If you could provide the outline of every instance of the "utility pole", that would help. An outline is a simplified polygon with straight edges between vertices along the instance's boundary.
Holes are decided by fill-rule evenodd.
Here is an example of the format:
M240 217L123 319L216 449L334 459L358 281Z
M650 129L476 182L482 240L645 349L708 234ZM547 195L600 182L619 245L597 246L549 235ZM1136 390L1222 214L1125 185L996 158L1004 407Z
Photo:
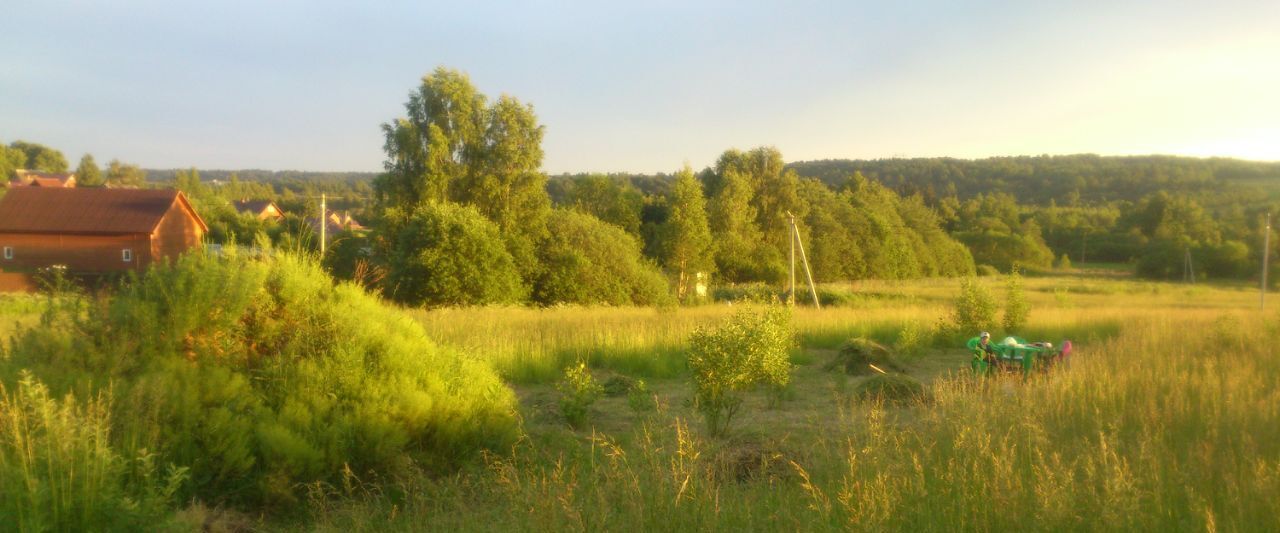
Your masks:
M788 211L788 215L790 219L792 238L792 258L791 265L792 279L791 283L792 287L792 299L794 303L794 249L798 246L815 308L820 310L820 304L813 278L811 272L796 223L794 215Z
M1260 289L1260 309L1265 309L1265 295L1267 287L1268 268L1269 256L1269 239L1271 228L1269 211L1266 216L1266 220L1264 234L1263 258Z
M322 192L320 206L320 216L319 220L320 226L320 254L323 259L326 251L327 224L326 209L326 195Z

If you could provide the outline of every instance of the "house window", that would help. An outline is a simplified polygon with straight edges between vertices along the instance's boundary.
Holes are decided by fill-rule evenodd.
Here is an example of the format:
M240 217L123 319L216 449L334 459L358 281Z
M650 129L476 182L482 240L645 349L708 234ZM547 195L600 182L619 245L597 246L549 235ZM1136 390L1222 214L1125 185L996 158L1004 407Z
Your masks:
M3 249L3 255L4 259L9 260L13 259L14 253L13 248L9 246L5 246Z
M122 249L122 258L123 262L132 262L133 258L132 249Z

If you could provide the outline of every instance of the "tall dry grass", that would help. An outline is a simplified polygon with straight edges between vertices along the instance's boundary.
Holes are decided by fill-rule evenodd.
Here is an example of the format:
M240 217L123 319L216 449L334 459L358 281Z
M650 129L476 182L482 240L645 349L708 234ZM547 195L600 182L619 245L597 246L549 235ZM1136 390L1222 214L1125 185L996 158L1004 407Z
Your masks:
M813 412L779 412L771 420L805 418L810 424L760 425L724 440L704 436L676 400L627 429L610 433L566 433L538 426L512 453L489 457L485 466L448 480L407 479L398 491L403 498L356 497L316 503L317 521L306 526L322 530L411 530L424 527L452 530L666 530L1047 531L1142 530L1173 531L1274 531L1280 528L1280 347L1271 341L1280 331L1278 315L1248 310L1256 295L1241 291L1160 286L1155 292L1103 285L1095 292L1074 291L1075 301L1059 306L1052 288L1035 293L1030 328L1052 333L1084 333L1097 325L1112 329L1085 342L1068 364L1047 375L983 380L959 373L933 381L930 401L905 407L870 406L839 395ZM920 303L917 307L813 311L811 331L843 326L845 320L874 324L929 319L943 307Z

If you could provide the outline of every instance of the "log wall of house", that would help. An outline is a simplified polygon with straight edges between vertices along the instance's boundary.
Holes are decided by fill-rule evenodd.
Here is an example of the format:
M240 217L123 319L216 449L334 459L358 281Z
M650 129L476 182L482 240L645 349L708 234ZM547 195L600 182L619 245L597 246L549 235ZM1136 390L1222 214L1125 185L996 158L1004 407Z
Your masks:
M151 262L151 238L144 234L108 235L88 235L0 233L0 268L12 272L30 271L52 265L66 265L71 272L108 272L130 270L141 270ZM12 247L13 259L4 259L2 247ZM123 261L123 253L125 249L131 250L132 260L128 262Z
M165 259L173 259L190 249L198 247L202 244L204 233L202 229L195 219L190 216L187 211L179 206L175 205L164 216L151 236L151 257L156 260Z

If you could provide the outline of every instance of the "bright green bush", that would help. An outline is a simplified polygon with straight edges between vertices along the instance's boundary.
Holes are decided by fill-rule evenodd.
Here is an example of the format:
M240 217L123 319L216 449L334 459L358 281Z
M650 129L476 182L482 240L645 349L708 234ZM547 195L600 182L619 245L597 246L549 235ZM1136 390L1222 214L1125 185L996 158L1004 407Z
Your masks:
M674 303L666 277L652 264L642 257L638 241L621 229L586 214L565 210L554 210L548 222L549 234L537 247L542 271L533 284L533 300L543 304L564 303L622 305L646 305Z
M506 247L498 226L487 219L474 207L448 203L428 203L415 210L412 216L397 225L391 236L392 241L383 292L396 301L407 304L427 306L514 303L524 298L525 292L515 262Z
M785 308L771 307L761 312L741 311L717 328L699 328L692 336L688 362L692 375L696 407L704 416L711 435L721 435L725 433L742 404L743 396L746 392L759 386L766 386L777 396L790 382L792 367L788 356L795 343L789 312Z
M0 384L0 529L24 531L135 531L154 527L167 519L174 494L186 478L186 469L171 467L163 477L157 471L153 456L143 453L128 461L110 447L110 396L101 394L82 404L69 395L60 400L51 397L47 388L25 372L12 391Z
M293 501L300 484L334 479L347 466L357 473L390 473L412 460L429 470L449 469L479 448L506 445L518 432L513 395L486 364L433 344L416 322L351 284L335 284L313 261L287 256L258 260L187 255L172 265L156 266L109 300L96 303L78 318L71 313L46 327L29 330L15 341L7 368L29 368L57 390L96 391L110 382L123 409L117 413L117 442L126 457L143 448L157 452L162 461L190 467L190 493L214 502L285 503Z
M1030 311L1030 306L1023 289L1022 277L1016 269L1006 279L1005 307L1001 323L1007 333L1015 333L1020 330L1026 325Z
M603 387L595 381L584 362L579 363L566 369L563 379L555 386L561 395L560 402L562 412L571 427L580 428L585 424L589 410L591 404L598 400L604 391Z
M976 280L972 278L967 278L960 281L960 292L954 303L952 318L952 325L959 333L975 335L980 331L993 329L996 324L996 318L997 306L990 292Z

